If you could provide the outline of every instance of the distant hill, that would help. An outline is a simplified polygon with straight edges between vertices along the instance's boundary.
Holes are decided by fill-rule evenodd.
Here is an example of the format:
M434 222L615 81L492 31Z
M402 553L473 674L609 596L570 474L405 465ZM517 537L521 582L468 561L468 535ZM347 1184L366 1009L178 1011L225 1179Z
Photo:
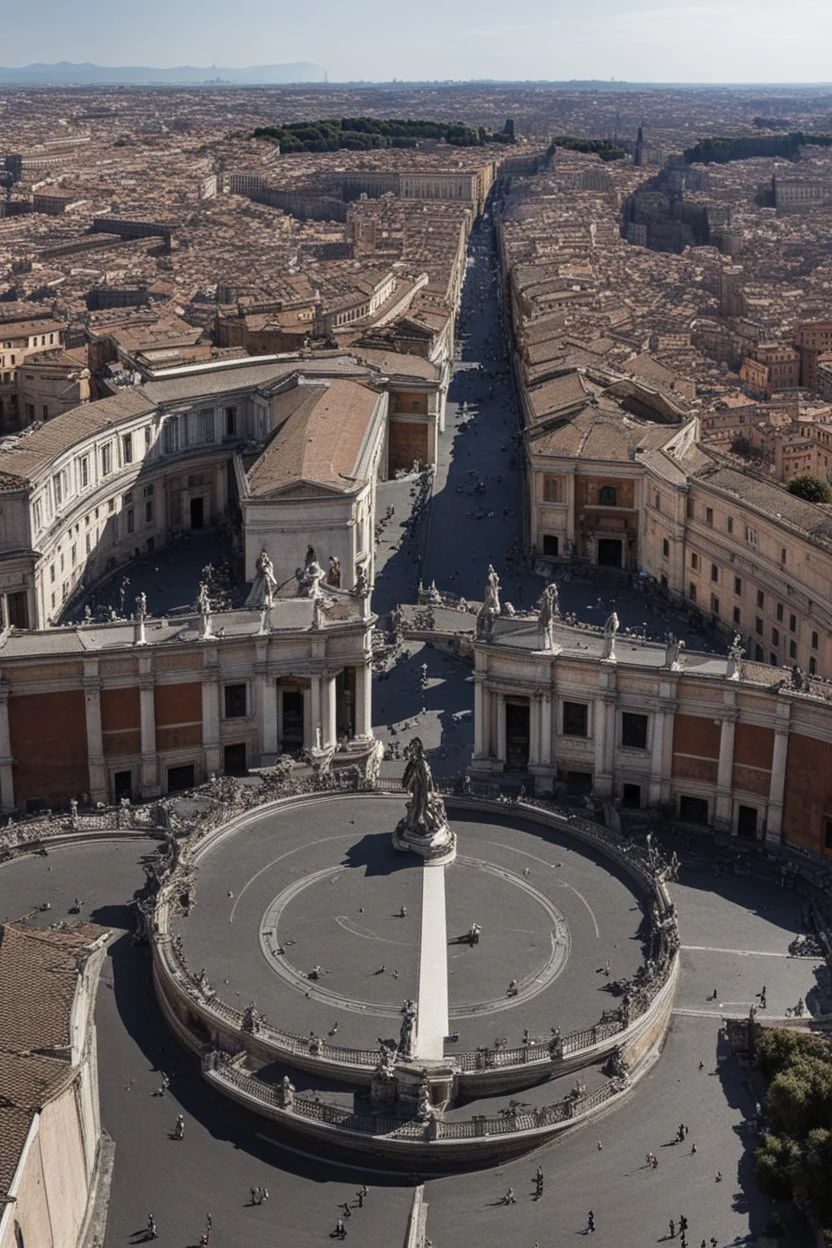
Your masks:
M305 62L231 69L213 66L208 68L185 66L166 68L155 68L140 66L107 67L86 63L79 64L61 62L53 64L32 64L24 67L0 68L0 86L138 85L197 85L220 82L235 85L323 82L325 71L321 66Z

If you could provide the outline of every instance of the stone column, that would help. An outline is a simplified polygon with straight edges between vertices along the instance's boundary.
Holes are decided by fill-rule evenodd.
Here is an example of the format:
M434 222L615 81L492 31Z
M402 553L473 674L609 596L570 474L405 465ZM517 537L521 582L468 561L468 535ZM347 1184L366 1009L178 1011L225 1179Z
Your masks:
M373 735L372 724L372 664L369 656L365 656L365 660L362 664L355 667L355 739L364 741L371 739Z
M217 647L211 646L203 653L202 690L202 739L204 768L207 777L221 772L220 721L220 686Z
M541 714L542 694L537 692L529 700L529 769L539 767L541 760Z
M11 750L8 704L10 689L8 682L3 679L0 683L0 810L4 813L10 813L15 807L13 776L13 761Z
M547 692L543 694L540 707L541 721L541 765L547 768L552 768L553 762L552 755L553 733L553 712L551 695Z
M732 790L735 729L738 713L736 706L730 705L723 708L722 717L716 795L714 815L714 824L718 831L725 833L731 833L733 800Z
M152 655L142 655L139 660L140 717L141 727L141 768L140 791L143 799L158 797L161 792L158 776L158 762L156 750L156 728L155 723L154 678L152 662Z
M496 698L497 730L497 758L500 763L504 765L507 759L506 716L505 694L497 693Z
M324 675L321 679L321 743L323 748L327 749L334 748L337 742L336 717L336 677L329 675Z
M673 686L668 682L661 682L660 687L660 695L653 719L653 736L652 741L648 801L651 806L669 802L671 798L672 750L673 746L673 728L676 703L672 695Z
M780 846L782 839L782 821L789 737L789 725L791 706L787 700L778 700L775 723L775 731L769 794L766 821L766 847L774 851Z
M318 741L318 730L323 741L323 730L321 710L322 704L321 675L312 675L310 679L309 714L305 719L304 748L309 749L316 748Z
M84 661L83 687L84 691L89 784L90 799L94 802L108 802L107 774L104 755L100 696L101 686L98 659Z

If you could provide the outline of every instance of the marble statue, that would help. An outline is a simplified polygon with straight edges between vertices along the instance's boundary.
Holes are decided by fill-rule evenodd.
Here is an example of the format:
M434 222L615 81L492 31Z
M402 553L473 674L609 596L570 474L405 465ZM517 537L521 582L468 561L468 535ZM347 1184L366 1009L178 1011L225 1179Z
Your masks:
M326 584L331 587L336 588L340 588L341 584L341 565L339 560L333 554L329 558L329 567L326 576Z
M402 1019L398 1049L399 1053L406 1059L412 1059L415 1042L415 1031L417 1011L417 1007L414 999L406 999L401 1010Z
M365 566L362 563L357 569L355 585L350 592L352 596L365 598L369 596L371 589Z
M538 618L538 626L542 649L551 650L554 645L554 625L560 615L558 586L553 582L546 587L541 597Z
M500 579L493 566L489 563L486 579L483 604L478 614L477 621L477 636L482 637L490 637L494 621L501 613L500 598Z
M668 668L675 671L681 670L682 665L681 658L681 651L684 647L684 641L680 641L672 631L667 634L664 667Z
M411 795L407 808L406 824L409 832L422 836L430 836L448 823L443 799L436 789L430 767L425 756L420 737L415 737L406 748L407 763L403 777L403 786Z
M246 607L261 608L271 606L277 589L277 585L272 562L265 548L262 548L256 562L256 575L249 595L245 603Z
M604 627L604 648L602 658L609 661L615 661L615 645L616 635L619 629L619 620L616 612L614 610L606 620Z
M144 620L147 615L147 600L145 592L141 592L136 598L136 620Z
M296 570L299 597L316 598L320 592L320 585L325 576L324 570L318 562L314 548L310 544L307 549L303 567Z

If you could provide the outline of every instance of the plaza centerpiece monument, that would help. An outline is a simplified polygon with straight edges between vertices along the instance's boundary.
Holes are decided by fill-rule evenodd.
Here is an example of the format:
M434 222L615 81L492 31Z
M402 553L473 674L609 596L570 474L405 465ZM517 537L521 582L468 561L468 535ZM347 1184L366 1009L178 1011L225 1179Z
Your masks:
M393 846L400 851L413 851L430 862L445 863L453 860L456 854L456 838L448 823L444 801L437 789L420 738L415 737L406 749L407 761L403 777L403 786L410 794L406 814L396 827L393 834Z

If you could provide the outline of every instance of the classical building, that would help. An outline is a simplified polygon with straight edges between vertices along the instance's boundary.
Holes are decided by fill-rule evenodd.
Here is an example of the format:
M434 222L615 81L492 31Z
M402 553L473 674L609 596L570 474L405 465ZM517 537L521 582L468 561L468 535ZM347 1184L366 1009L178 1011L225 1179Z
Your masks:
M72 598L141 553L159 548L173 535L210 528L239 507L256 532L246 540L247 575L253 576L253 561L265 544L280 583L292 577L315 533L327 547L317 553L342 562L342 588L351 589L360 563L371 577L376 479L418 460L432 463L444 414L444 371L421 358L369 351L367 362L340 352L314 359L236 360L158 371L142 384L69 411L0 448L0 607L4 626L43 628L61 618Z
M74 1248L83 1241L98 1179L102 1169L94 1008L99 974L111 933L91 922L63 923L60 929L38 930L22 922L4 924L0 931L0 1098L0 1248Z
M510 772L531 776L538 791L584 793L604 802L619 799L624 806L672 806L681 820L713 826L740 839L775 847L783 841L832 859L832 705L825 685L801 682L800 691L763 665L734 658L688 652L619 636L611 647L602 633L553 625L549 649L536 620L497 618L489 639L475 643L475 752L471 775L492 778Z
M248 769L274 764L281 753L306 748L317 760L365 763L374 746L371 723L371 632L374 621L367 598L328 588L322 599L279 599L264 613L255 609L212 615L157 619L3 635L0 653L0 811L66 806L72 798L112 803L124 797L146 799L191 787L216 774L244 774Z

